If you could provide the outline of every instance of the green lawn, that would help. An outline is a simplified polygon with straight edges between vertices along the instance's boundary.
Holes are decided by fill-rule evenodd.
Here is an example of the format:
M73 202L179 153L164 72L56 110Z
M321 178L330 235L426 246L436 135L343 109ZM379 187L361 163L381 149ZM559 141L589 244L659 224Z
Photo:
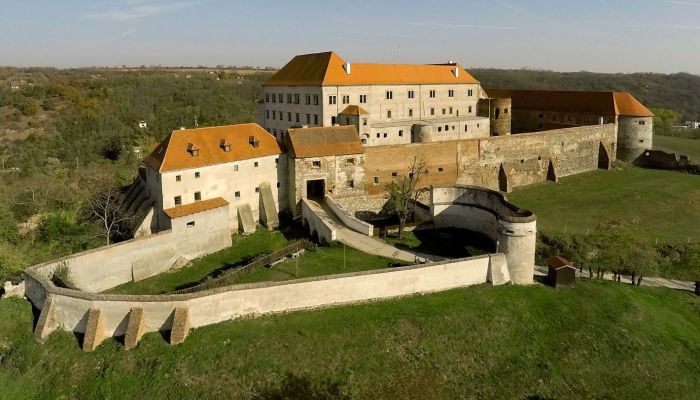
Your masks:
M132 294L161 294L188 287L205 280L210 274L237 266L244 265L254 256L271 252L282 247L288 243L283 232L258 229L252 236L234 236L234 243L231 247L193 261L192 264L176 271L163 273L142 281L124 284L107 291L106 293ZM307 277L384 268L394 265L398 261L364 253L349 247L345 249L341 246L320 247L315 251L308 251L295 260L282 263L269 268L262 268L240 277L235 283L247 283L265 281L279 281Z
M0 397L9 399L92 398L306 399L323 398L390 399L492 398L497 399L555 398L664 399L696 399L700 389L700 298L667 289L641 288L601 281L580 281L572 291L559 291L543 286L482 286L371 303L226 322L193 330L183 344L171 348L159 334L147 333L137 348L126 352L114 339L106 339L94 353L82 353L73 335L62 331L51 336L46 344L40 346L32 339L32 313L29 303L16 299L0 301Z
M538 230L548 233L584 233L589 229L611 220L633 222L633 232L641 238L660 243L673 242L700 241L700 176L675 172L626 167L619 170L595 171L561 179L557 184L548 182L516 189L506 197L520 207L534 211L538 218Z
M689 139L677 137L654 135L654 148L668 152L672 152L688 156L691 160L697 164L700 164L700 139Z

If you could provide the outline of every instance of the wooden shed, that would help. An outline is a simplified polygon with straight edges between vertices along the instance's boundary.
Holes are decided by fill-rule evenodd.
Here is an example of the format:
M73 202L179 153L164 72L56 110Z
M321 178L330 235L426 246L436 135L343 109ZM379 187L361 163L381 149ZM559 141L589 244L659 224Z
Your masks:
M555 288L573 288L575 283L575 278L576 268L571 262L559 256L554 256L547 259L548 267L548 281L551 286Z

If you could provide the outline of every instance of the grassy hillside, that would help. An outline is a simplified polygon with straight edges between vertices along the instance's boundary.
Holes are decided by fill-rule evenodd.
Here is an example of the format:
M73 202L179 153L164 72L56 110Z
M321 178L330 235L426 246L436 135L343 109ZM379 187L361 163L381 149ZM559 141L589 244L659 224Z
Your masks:
M700 139L690 139L679 137L664 136L656 135L654 138L654 148L668 152L685 155L687 155L691 161L697 164L700 164Z
M135 350L126 351L115 341L109 338L93 353L82 353L73 335L64 332L53 334L45 345L36 344L31 335L31 310L28 303L18 300L0 300L0 385L4 399L55 398L118 398L349 399L536 398L695 399L700 388L700 330L700 298L666 289L636 288L609 282L581 281L573 291L559 291L543 286L483 286L359 305L228 322L193 330L183 344L171 348L158 333L147 334Z
M700 120L700 76L685 73L671 74L643 73L620 74L581 72L560 72L536 70L473 69L469 71L487 88L524 89L557 90L628 91L648 107L672 109L681 113L685 119Z

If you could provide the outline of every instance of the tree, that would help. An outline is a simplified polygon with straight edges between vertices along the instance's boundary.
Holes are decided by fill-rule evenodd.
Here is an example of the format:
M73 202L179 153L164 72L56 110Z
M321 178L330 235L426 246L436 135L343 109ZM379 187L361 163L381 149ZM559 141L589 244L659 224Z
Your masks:
M426 163L422 157L414 157L407 175L402 175L385 187L389 195L388 205L391 211L396 214L399 220L399 229L398 234L399 238L403 238L406 221L414 212L416 203L419 197L428 188L418 188L418 183L421 177L427 170Z
M667 134L672 131L673 127L681 118L681 114L675 110L660 108L655 108L652 110L654 114L653 123L655 132L661 134Z
M107 245L111 244L114 238L126 236L136 220L137 215L129 213L124 206L125 200L124 195L119 188L109 185L104 185L95 192L95 194L86 201L84 207L88 218L96 223L102 231L101 236L105 237Z

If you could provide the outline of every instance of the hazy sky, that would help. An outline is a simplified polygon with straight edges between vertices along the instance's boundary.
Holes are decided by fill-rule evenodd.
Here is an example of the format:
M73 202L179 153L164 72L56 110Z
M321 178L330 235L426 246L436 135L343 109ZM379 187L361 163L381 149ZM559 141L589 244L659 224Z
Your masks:
M532 0L528 1L508 0L370 0L295 0L285 1L247 0L122 0L100 1L70 0L0 0L0 65L100 66L129 65L243 65L280 66L297 54L334 50L349 62L385 62L430 63L458 61L466 67L533 68L573 71L633 72L638 71L700 73L700 0Z

